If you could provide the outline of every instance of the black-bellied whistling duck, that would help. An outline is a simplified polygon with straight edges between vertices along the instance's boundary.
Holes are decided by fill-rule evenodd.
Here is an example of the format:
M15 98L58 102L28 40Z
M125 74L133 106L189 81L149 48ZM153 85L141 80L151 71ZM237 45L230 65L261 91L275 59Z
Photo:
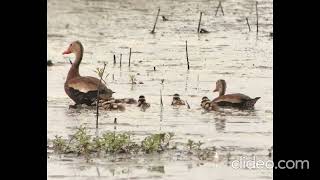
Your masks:
M213 92L219 92L219 97L215 98L212 102L214 102L219 106L223 106L236 107L242 109L253 109L255 104L260 97L257 97L253 99L246 95L238 93L233 94L229 94L225 95L226 87L226 81L221 79L216 82L216 87Z
M66 81L64 87L66 93L75 103L75 105L69 107L75 107L79 104L85 104L89 106L96 101L97 97L98 87L99 89L99 99L107 100L112 97L113 91L107 88L105 84L98 79L94 77L86 76L80 76L79 72L79 68L83 55L83 51L84 49L82 45L79 41L73 41L69 46L67 50L63 52L63 55L66 54L74 53L76 57L68 73Z
M185 105L185 102L184 101L180 99L180 95L179 94L175 94L174 93L173 98L171 105L175 106L184 105Z
M138 105L136 106L141 107L142 110L145 110L150 107L150 104L146 102L145 96L141 95L140 94L138 101Z

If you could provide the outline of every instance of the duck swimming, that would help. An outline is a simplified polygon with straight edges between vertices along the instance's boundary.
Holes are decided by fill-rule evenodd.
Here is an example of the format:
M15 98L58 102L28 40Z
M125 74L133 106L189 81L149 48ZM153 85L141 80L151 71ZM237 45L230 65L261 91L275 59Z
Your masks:
M144 96L142 95L140 95L138 101L138 105L136 106L141 107L142 110L145 110L150 107L150 104L146 102L146 100Z
M171 104L171 105L176 106L181 105L185 105L185 102L184 101L180 99L180 95L178 94L174 94L173 96L173 100Z
M219 109L218 105L214 102L210 101L208 97L204 96L202 99L201 103L201 107L206 110L209 111L213 111L211 110L215 111L219 111Z
M112 110L118 110L123 111L125 110L125 106L121 103L116 102L116 100L111 100L107 101L104 100L100 101L99 102L99 107L102 107L103 109L111 111Z
M216 82L216 88L212 91L215 92L219 92L219 97L216 98L211 101L214 102L219 106L225 106L234 107L242 109L253 109L255 104L260 97L257 97L253 99L246 95L238 93L232 94L226 94L225 96L226 88L226 81L222 79L221 79Z
M67 78L65 82L64 87L66 93L75 103L75 105L69 107L75 107L80 104L85 104L89 106L96 101L98 89L100 94L99 98L102 99L107 100L112 97L113 91L107 88L105 84L98 79L94 77L88 76L81 76L79 73L79 67L82 60L83 54L84 49L80 41L73 41L69 46L66 51L64 51L62 55L74 53L76 57L68 73Z

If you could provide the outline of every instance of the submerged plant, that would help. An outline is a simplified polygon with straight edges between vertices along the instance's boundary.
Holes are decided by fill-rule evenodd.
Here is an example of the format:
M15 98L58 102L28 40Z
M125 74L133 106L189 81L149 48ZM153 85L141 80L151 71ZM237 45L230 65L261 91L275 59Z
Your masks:
M67 148L66 140L62 139L62 137L57 135L56 135L54 140L52 141L53 143L53 147L54 151L61 153L64 153Z
M129 75L129 77L131 84L136 84L136 79L135 75Z
M171 140L174 135L173 133L161 133L157 134L154 134L147 137L142 141L141 146L143 151L147 153L151 153L156 151L159 152L163 151L169 147L170 143Z

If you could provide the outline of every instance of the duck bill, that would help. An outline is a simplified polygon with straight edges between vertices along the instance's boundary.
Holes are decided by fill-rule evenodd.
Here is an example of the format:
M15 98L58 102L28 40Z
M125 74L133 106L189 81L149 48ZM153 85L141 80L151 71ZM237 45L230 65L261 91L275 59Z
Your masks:
M217 92L218 90L219 89L214 89L213 92Z
M72 51L68 49L62 53L63 55L68 54L72 53L70 52Z

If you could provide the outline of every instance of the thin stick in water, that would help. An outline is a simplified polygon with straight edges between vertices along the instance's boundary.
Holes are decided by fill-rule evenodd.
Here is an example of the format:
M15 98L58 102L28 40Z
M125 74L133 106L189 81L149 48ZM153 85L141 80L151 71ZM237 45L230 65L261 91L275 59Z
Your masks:
M186 99L186 104L188 109L191 109L189 104Z
M223 17L224 15L224 13L221 1L220 2L220 7Z
M114 53L113 57L114 61L113 62L114 66L116 63L116 57Z
M187 40L186 43L186 56L188 68L188 71L190 67L189 66L188 52L187 44Z
M257 28L256 29L258 34L259 23L258 22L258 1L256 1L256 26Z
M130 47L129 58L129 66L130 68L130 64L131 62L130 63L131 59L131 49Z
M120 54L120 67L121 69L122 59L122 54Z
M98 129L99 114L99 103L100 91L100 87L104 72L105 71L106 63L104 63L104 67L101 75L98 87L97 96L96 111L96 129Z
M200 31L201 20L202 16L202 12L200 12L200 17L198 25L197 32L198 34Z
M221 5L221 1L220 0L216 10L215 15L216 17L217 15L218 11Z
M160 90L160 104L162 108L163 106L162 93L161 88Z
M151 32L152 34L155 33L155 30L158 18L160 12L160 8L159 7L158 11L155 22L153 28L153 30Z
M246 20L249 30L249 32L251 32L251 28L247 17L246 16Z

